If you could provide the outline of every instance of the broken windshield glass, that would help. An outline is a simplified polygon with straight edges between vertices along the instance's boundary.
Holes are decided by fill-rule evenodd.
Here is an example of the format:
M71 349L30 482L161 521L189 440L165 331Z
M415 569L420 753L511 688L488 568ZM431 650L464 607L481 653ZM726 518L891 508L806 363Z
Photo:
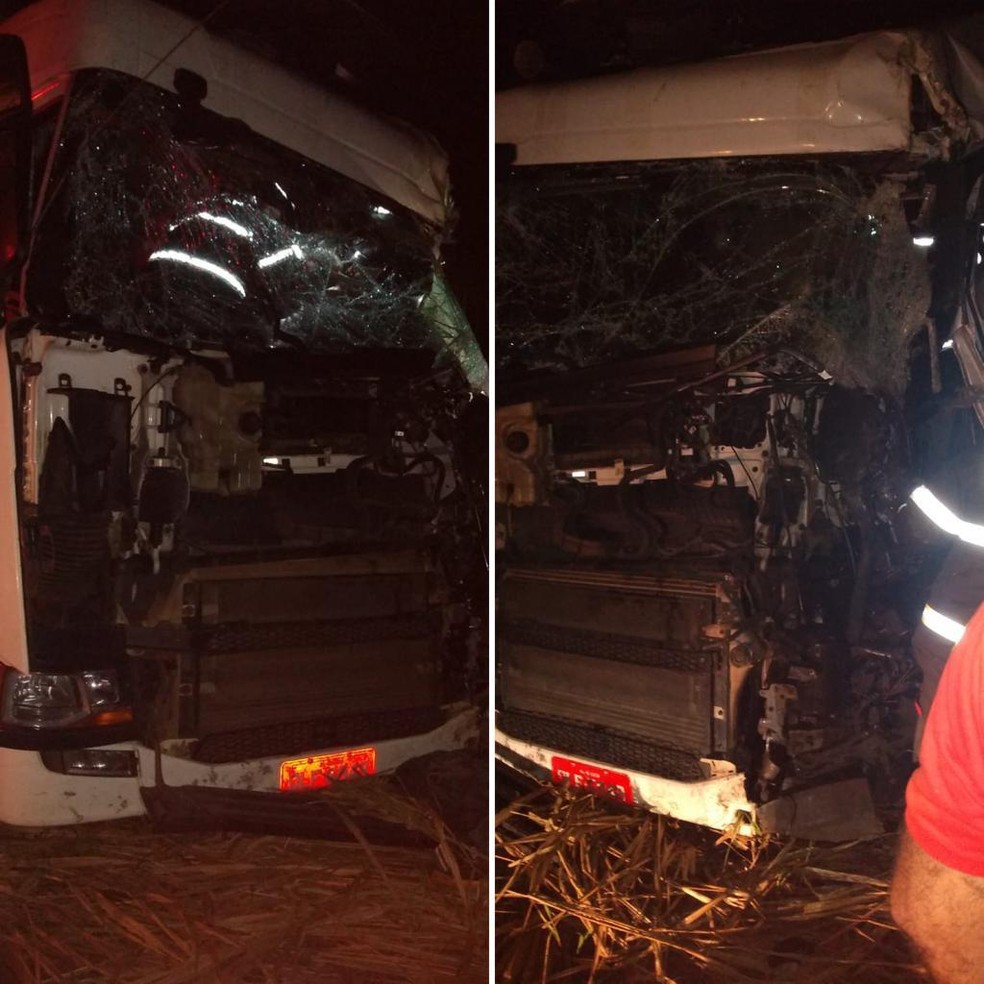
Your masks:
M500 189L496 222L496 309L499 364L504 370L570 368L699 344L715 343L724 364L781 342L814 359L843 381L898 392L905 382L905 339L922 324L930 297L925 252L914 245L901 204L902 182L864 176L846 166L766 161L710 161L629 168L624 165L518 169Z
M349 351L360 347L447 350L446 330L437 331L423 303L433 289L435 231L414 214L352 180L267 141L239 123L182 103L175 95L110 71L85 71L76 78L49 195L31 263L29 293L32 308L48 320L90 322L104 331L141 336L182 347L268 348L293 347L319 352Z

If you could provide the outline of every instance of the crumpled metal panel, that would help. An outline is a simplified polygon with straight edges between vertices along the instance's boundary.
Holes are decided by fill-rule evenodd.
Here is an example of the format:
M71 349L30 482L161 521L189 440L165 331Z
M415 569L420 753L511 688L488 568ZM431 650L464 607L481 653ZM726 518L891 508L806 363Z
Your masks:
M758 819L762 829L801 839L834 842L867 839L883 835L886 829L876 813L869 783L864 777L857 777L828 783L782 796L758 807Z

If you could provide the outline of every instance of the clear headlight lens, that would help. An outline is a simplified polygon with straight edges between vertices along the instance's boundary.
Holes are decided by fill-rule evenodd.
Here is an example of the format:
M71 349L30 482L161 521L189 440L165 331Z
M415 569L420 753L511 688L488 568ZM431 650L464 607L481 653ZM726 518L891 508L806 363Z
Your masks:
M120 777L131 777L139 774L139 765L137 753L129 750L90 748L59 750L46 749L41 752L42 762L49 771L70 775Z
M103 671L101 672L86 672L81 675L84 692L90 709L95 710L118 706L120 702L120 694L117 676L114 671Z
M2 698L0 702L0 719L4 725L37 729L70 727L80 725L118 723L132 719L132 713L122 703L116 671L98 671L75 674L23 673L8 669L4 672Z

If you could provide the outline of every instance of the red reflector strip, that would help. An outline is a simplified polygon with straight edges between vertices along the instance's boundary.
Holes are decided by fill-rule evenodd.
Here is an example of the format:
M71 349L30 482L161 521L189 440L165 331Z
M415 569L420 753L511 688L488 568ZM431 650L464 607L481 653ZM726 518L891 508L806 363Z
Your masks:
M634 803L630 779L627 774L554 755L552 759L552 771L553 781L557 783L568 783L573 789L581 789L603 795L620 802L630 804Z
M336 753L310 756L283 761L280 766L279 787L281 791L307 791L326 788L335 782L376 774L376 750L373 746Z
M41 100L56 89L60 88L62 84L61 80L55 80L42 86L31 94L31 98L32 102L37 102Z

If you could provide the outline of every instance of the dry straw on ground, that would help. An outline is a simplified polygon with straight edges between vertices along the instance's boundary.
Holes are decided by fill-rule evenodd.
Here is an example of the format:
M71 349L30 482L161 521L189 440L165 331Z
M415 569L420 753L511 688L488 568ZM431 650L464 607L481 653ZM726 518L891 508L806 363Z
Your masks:
M522 984L541 982L729 982L864 982L902 984L923 979L904 940L891 923L886 896L895 838L832 847L719 834L655 815L623 811L595 797L545 788L515 802L497 815L496 967L498 981Z
M177 984L186 982L362 984L476 982L487 980L487 887L482 859L455 838L429 807L376 780L365 780L338 800L357 833L359 811L406 820L435 840L437 849L377 848L360 839L348 844L280 837L229 834L157 835L142 820L42 832L0 831L0 980L7 984L54 982Z

